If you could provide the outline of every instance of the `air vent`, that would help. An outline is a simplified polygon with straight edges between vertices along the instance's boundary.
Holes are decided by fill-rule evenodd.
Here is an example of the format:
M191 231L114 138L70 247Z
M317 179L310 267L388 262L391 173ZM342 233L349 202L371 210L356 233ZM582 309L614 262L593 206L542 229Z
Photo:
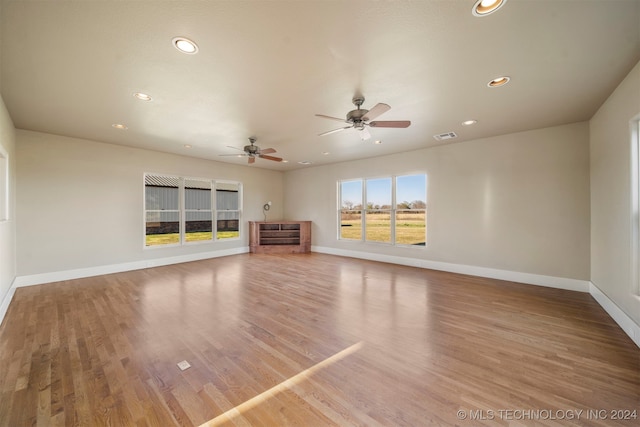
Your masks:
M439 141L447 140L456 138L457 136L458 135L453 132L446 132L448 133L443 133L438 135L434 135L434 138Z

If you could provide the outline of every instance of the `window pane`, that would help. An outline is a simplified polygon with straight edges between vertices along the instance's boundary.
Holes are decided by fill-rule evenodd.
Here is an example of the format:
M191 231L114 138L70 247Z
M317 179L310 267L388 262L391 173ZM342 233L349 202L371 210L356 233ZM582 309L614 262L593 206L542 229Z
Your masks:
M350 181L344 181L340 182L340 204L339 233L340 239L362 240L362 214L361 210L363 206L362 197L363 180L352 180Z
M424 246L426 243L426 175L420 174L418 175L400 176L396 178L396 205L397 209L396 216L396 243L399 244Z
M402 176L396 177L396 205L397 209L426 209L426 175L420 174L420 175Z
M146 246L170 244L175 244L180 242L179 225L179 211L146 211Z
M211 206L211 181L190 179L185 179L185 191L184 195L185 199L185 241L188 242L213 240L213 224Z
M216 239L223 239L238 238L240 235L239 231L240 213L241 198L240 189L240 184L233 182L216 182L216 207L217 211L216 224Z
M163 176L147 175L145 178L145 210L179 210L179 179L175 177L167 177Z
M340 184L340 199L341 209L346 210L362 209L362 180L356 180L354 181L342 181Z
M391 212L387 210L366 210L365 220L366 240L369 241L391 243Z
M211 181L200 181L187 179L185 182L185 209L190 210L211 210Z
M379 179L370 179L366 180L366 205L367 209L392 209L391 202L392 198L391 194L392 182L391 178L383 178Z
M397 244L426 246L426 210L398 210L396 213L396 229L395 236Z
M362 216L361 211L352 211L342 210L340 216L340 239L347 239L362 240Z
M367 241L391 243L391 214L390 210L392 207L392 182L391 178L380 178L378 179L370 179L366 180L366 199L365 226L365 237Z
M217 210L223 211L230 210L239 210L239 196L237 191L220 190L216 190L216 204Z
M187 211L185 214L185 240L188 242L212 240L213 236L212 229L212 211Z
M170 244L180 243L180 239L179 188L179 178L175 177L154 175L145 175L145 221L146 225L145 236L147 246Z
M239 238L239 211L217 211L217 231L216 235L217 239Z

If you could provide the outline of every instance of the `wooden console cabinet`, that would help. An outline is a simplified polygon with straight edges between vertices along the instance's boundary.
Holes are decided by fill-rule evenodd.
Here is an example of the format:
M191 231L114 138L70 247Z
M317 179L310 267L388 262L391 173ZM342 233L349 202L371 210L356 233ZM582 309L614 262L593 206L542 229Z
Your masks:
M259 221L249 221L249 235L250 253L284 254L289 253L306 253L310 252L311 242L311 221L271 221L267 222Z

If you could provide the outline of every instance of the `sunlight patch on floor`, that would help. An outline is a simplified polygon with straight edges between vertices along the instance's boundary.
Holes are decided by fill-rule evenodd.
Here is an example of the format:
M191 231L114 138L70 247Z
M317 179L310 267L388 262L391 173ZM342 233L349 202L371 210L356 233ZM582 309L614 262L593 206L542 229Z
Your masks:
M200 427L214 427L219 426L230 421L234 418L240 416L245 412L253 408L262 402L277 395L277 394L293 387L324 368L356 352L362 348L363 342L361 341L349 347L348 347L311 367L280 383L254 397L235 407L230 409L217 417L202 424Z

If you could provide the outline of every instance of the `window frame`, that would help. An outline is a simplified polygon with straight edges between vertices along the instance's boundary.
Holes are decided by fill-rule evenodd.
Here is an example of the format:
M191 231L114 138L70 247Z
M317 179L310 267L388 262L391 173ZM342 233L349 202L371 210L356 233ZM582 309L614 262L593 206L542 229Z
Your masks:
M393 218L394 224L393 230L394 242L395 245L405 247L426 247L428 242L427 225L428 197L428 175L425 173L409 173L401 175L397 175L393 177L393 199L392 199L394 210ZM424 215L424 240L423 244L411 244L399 243L396 241L398 238L398 229L397 220L399 212L417 212L422 211ZM398 191L398 178L410 177L413 176L424 176L424 201L420 201L424 203L424 208L398 208L398 202L397 197Z
M385 177L367 178L363 179L363 185L364 189L363 194L363 221L362 219L363 237L364 241L368 243L379 244L395 244L395 213L393 208L395 197L395 177L391 177ZM384 213L386 211L389 215L389 241L379 240L368 239L368 216L372 216L376 214ZM376 207L368 200L369 188L373 181L387 181L388 179L390 186L390 203L389 208L384 208L381 206Z
M640 114L639 114L631 120L629 125L630 131L630 155L631 199L630 226L631 230L631 257L630 261L631 269L631 289L633 294L640 298Z
M212 205L213 219L214 241L223 241L236 240L241 238L241 229L240 225L241 223L242 203L243 197L242 188L242 183L238 181L224 180L214 180L212 189L213 195ZM237 213L238 229L238 236L234 237L222 238L218 237L218 221L221 220L217 217L221 213ZM218 199L218 191L227 191L231 192L231 190L225 189L219 189L218 184L223 185L237 185L237 209L218 209L217 205Z
M207 244L224 241L240 240L242 237L242 231L241 226L243 193L242 192L243 184L239 181L186 176L180 176L172 174L157 173L145 172L143 176L143 245L144 249L150 249ZM209 183L210 199L210 210L206 209L204 211L211 212L211 231L212 235L210 239L188 240L188 234L186 230L187 218L187 214L191 212L202 212L202 209L195 209L187 208L187 187L185 184L190 181ZM178 180L178 210L154 209L147 209L147 176L153 176ZM178 212L178 241L174 243L158 244L148 244L147 223L147 218L150 212ZM228 210L220 210L217 206L217 192L219 184L226 185L234 184L237 188L237 205L238 209ZM228 237L222 238L218 237L218 214L221 212L237 212L238 228L238 235L233 237Z
M337 181L337 195L338 217L337 238L338 240L353 241L362 241L364 234L363 222L364 202L364 183L362 179L346 179ZM360 238L356 239L342 237L342 217L343 213L353 215L359 215L360 227ZM360 184L360 200L355 202L358 203L350 208L344 209L342 207L343 202L342 197L342 183L359 182Z
M209 242L215 240L216 233L213 216L214 211L213 206L215 199L215 189L213 188L214 182L210 180L197 178L198 179L190 178L184 178L183 182L184 186L184 202L183 206L184 210L184 215L182 216L184 224L184 243L187 244ZM211 238L207 239L192 240L188 240L190 232L187 231L187 226L190 221L189 216L190 213L201 213L204 212L210 212L209 218L211 231ZM190 181L193 182L208 183L208 189L201 189L209 192L209 209L195 208L188 206L188 190L200 190L199 188L191 187L186 184Z
M420 247L425 248L427 245L427 231L426 227L427 221L427 189L428 175L424 172L413 172L400 175L382 176L363 178L354 178L338 180L337 185L337 240L350 242L359 242L368 244L407 247ZM402 243L397 241L397 213L406 211L420 211L424 212L424 222L425 226L424 235L424 244L415 244ZM424 198L424 208L398 208L397 202L398 182L398 178L406 177L423 176L425 181ZM367 182L375 180L386 180L391 179L391 205L390 209L382 207L378 208L369 208L369 202L367 198ZM371 214L374 211L378 212L382 210L389 213L390 241L367 240L367 213ZM360 182L361 192L360 209L351 209L343 207L343 183ZM343 219L343 214L354 213L360 213L361 233L359 239L348 238L342 237Z
M0 176L0 200L0 222L9 221L10 219L10 160L9 155L4 148L0 145Z

